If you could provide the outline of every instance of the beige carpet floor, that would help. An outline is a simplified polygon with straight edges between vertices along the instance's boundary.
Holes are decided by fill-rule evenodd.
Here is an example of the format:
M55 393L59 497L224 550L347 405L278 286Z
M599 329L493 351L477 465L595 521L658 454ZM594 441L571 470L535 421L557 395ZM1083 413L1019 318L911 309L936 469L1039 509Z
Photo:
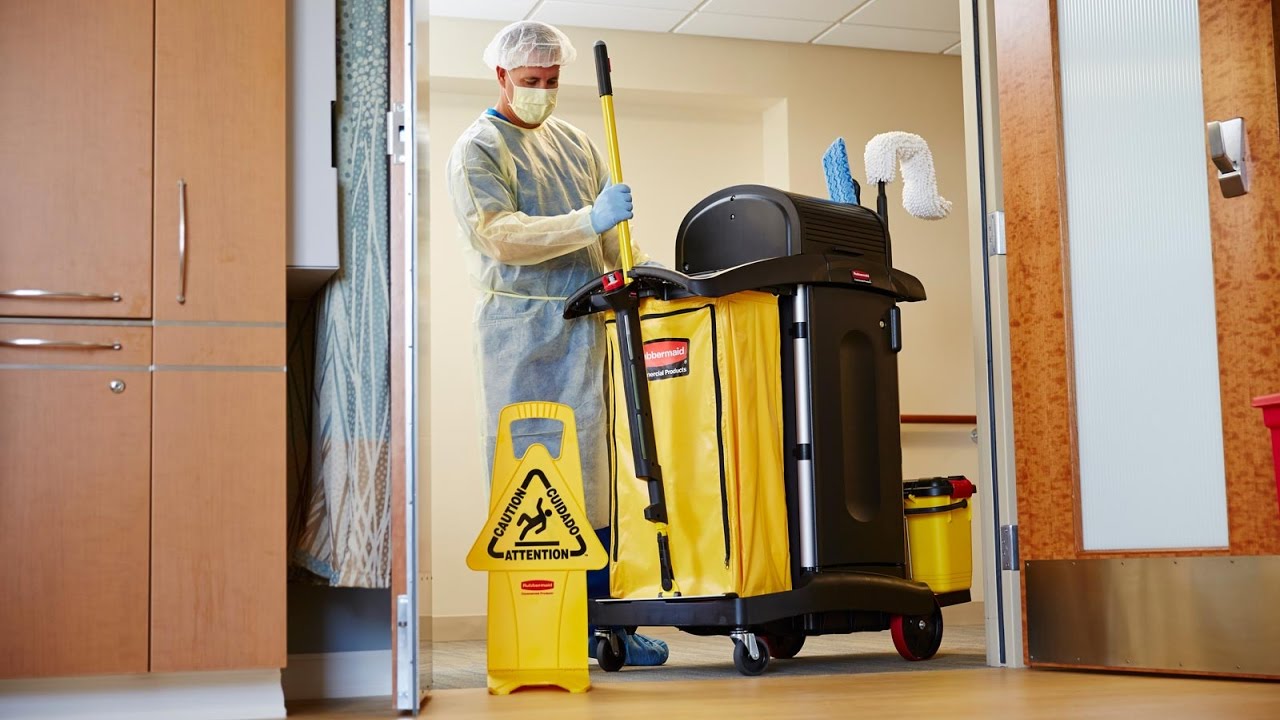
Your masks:
M765 675L847 675L891 672L965 669L985 667L985 633L982 625L950 625L945 628L942 646L936 657L927 662L907 662L898 656L888 632L813 637L809 638L800 654L792 660L771 660ZM652 668L626 668L616 673L604 673L591 661L592 683L734 678L741 677L732 663L732 642L726 637L696 637L668 628L648 628L640 632L667 641L671 649L671 657L665 665ZM437 690L485 687L485 641L461 641L433 643L432 648L433 678L432 687Z

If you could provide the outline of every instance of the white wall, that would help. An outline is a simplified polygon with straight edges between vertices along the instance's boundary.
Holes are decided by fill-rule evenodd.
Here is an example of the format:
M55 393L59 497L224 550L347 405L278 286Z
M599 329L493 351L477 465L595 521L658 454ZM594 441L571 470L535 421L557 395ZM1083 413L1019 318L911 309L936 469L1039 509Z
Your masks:
M890 188L895 265L922 278L931 300L904 308L905 349L901 356L902 409L907 413L974 413L962 96L959 58L952 57L656 34L566 28L581 57L563 71L558 116L583 128L604 148L590 47L599 38L610 44L624 179L635 188L637 218L632 226L638 240L655 259L671 264L675 230L688 209L711 191L733 184L759 182L819 197L827 196L820 156L836 136L846 137L855 175L861 179L861 147L873 134L894 129L920 133L933 147L942 194L955 202L952 218L932 224L910 218L900 209L900 184ZM470 324L473 299L446 190L444 164L453 141L496 97L496 85L479 54L501 24L433 18L430 24L430 199L427 308L430 342L430 427L430 471L433 609L437 628L485 613L485 576L466 569L463 558L487 514L487 492L479 442ZM904 431L904 473L908 478L961 473L977 478L978 458L966 425L953 428L909 428ZM872 189L864 188L864 205L873 203Z

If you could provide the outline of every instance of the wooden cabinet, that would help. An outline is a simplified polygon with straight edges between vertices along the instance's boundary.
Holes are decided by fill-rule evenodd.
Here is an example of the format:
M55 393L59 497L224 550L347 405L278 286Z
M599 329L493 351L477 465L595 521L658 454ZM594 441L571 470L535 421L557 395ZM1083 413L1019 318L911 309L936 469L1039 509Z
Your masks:
M0 347L0 648L0 678L283 667L285 660L285 458L286 41L285 0L0 0L0 292L20 289L120 293L120 301L0 297L1 337L107 344ZM43 315L114 320L38 324Z
M0 185L0 316L147 317L151 315L151 222L153 75L152 0L0 0ZM56 294L34 297L14 291L39 291Z
M4 588L0 609L0 678L144 672L148 663L148 610L151 398L150 327L0 323L0 588Z
M285 3L281 0L158 0L156 4L155 175L155 316L158 321L283 321L285 313L286 147Z
M274 369L158 370L154 375L154 428L152 520L151 670L155 672L282 667L285 663L285 442L285 376L279 360ZM283 354L283 334L280 330L279 354Z
M283 666L285 662L285 396L284 353L286 212L285 7L283 0L156 0L155 333L152 515L151 670L161 672Z

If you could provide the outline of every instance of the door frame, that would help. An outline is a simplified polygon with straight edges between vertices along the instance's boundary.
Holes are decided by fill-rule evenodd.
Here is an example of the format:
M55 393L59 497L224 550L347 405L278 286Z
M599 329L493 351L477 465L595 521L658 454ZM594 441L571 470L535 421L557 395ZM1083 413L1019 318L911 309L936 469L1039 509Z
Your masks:
M419 601L420 592L418 466L418 318L417 207L415 135L416 81L414 42L414 0L388 0L389 52L388 162L390 167L389 222L391 254L391 348L392 457L391 478L392 500L392 639L394 708L417 715L430 685L423 682Z
M1013 467L1012 407L1005 261L1003 254L988 256L986 237L1002 216L993 0L956 0L960 8L967 164L972 299L980 472L978 499L983 520L979 536L984 553L984 619L988 666L1023 668L1022 609L1015 542L1009 569L1002 569L1001 527L1017 528ZM391 103L407 109L395 128L405 139L404 164L391 163L391 226L393 293L392 346L404 352L393 356L393 386L404 390L393 394L393 434L401 434L400 444L393 444L397 457L403 457L402 473L393 473L393 624L397 624L399 606L408 601L408 633L393 626L395 701L397 709L416 713L429 687L418 683L418 671L429 658L419 658L419 537L430 517L417 511L428 502L418 492L419 423L418 328L417 189L416 132L416 63L414 59L414 4L426 0L391 0ZM405 677L417 686L415 692L401 692Z
M984 554L983 593L988 666L1024 668L1023 649L1022 603L1016 541L1017 526L1012 411L1011 362L1008 334L1007 268L1003 245L1003 219L994 26L994 0L958 0L960 7L969 218L972 301L980 474L978 499L982 521L979 535Z

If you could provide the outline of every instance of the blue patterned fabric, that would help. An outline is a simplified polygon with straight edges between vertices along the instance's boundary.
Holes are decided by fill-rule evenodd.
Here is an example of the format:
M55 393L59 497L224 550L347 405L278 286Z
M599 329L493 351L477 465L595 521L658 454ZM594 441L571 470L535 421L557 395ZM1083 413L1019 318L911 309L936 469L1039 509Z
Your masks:
M389 190L385 118L389 103L388 0L338 0L338 153L341 268L316 299L316 330L309 476L303 479L293 561L337 587L389 587L390 577L390 282L388 202Z

